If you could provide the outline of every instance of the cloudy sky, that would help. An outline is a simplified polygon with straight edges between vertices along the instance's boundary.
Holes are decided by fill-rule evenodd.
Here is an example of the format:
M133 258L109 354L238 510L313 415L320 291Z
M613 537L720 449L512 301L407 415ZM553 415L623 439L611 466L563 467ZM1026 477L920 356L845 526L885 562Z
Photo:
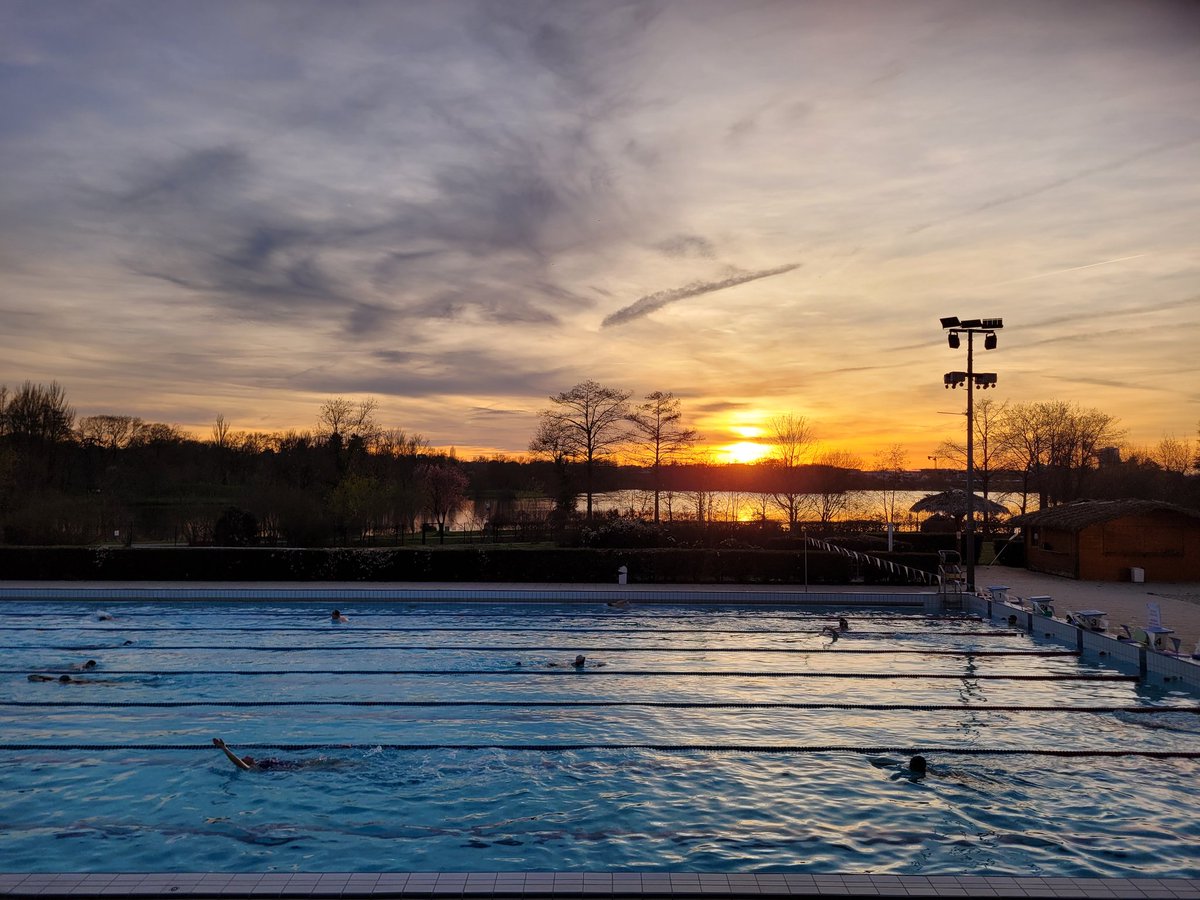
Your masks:
M977 356L977 368L999 373L999 400L1069 399L1119 415L1135 444L1196 433L1200 400L1200 5L1191 2L899 2L684 2L455 2L0 1L0 383L60 380L80 414L122 412L206 432L219 412L241 430L312 426L320 401L332 395L377 397L383 420L465 453L524 450L548 395L590 378L635 392L674 391L712 445L730 444L782 411L810 416L825 443L866 453L898 441L921 463L941 439L961 432L963 397L942 390L943 372L964 367L965 353L947 348L938 317L1003 316L999 350Z

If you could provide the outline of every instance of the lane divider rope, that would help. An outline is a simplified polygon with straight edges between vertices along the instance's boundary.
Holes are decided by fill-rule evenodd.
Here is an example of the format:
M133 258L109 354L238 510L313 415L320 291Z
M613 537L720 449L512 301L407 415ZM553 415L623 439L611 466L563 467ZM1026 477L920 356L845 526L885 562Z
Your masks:
M578 644L564 646L526 645L423 645L401 644L397 645L349 644L345 643L279 647L232 645L174 645L139 643L137 644L83 647L78 645L43 645L36 649L70 652L95 649L140 651L145 650L223 650L239 650L265 652L342 652L367 650L418 651L458 650L469 651L573 651L578 649ZM684 653L697 651L731 653L805 653L813 650L805 648L716 648L694 647L593 647L593 651L616 652L663 652ZM942 636L957 637L1007 637L1024 636L1023 632L896 633L874 633L852 632L843 639L864 637L881 638ZM0 651L34 649L27 645L0 645ZM882 648L875 652L899 652L889 648ZM820 636L815 632L811 632L814 637Z
M456 677L474 676L559 677L566 675L574 677L638 676L643 677L772 678L905 679L1121 682L1135 682L1140 680L1139 675L1085 673L1077 674L1038 674L1024 673L1002 674L904 672L780 672L624 670L575 669L566 664L557 671L526 668L491 670L443 670L427 669L405 670L355 669L266 670L97 670L93 674L161 676L184 675L233 675L250 676L273 675L341 675L439 676ZM0 674L24 674L27 670L0 670Z
M978 756L993 755L1014 756L1019 755L1076 758L1106 758L1139 757L1162 759L1200 759L1200 751L1126 748L1117 750L1049 748L1019 748L883 745L875 746L840 745L734 744L575 743L543 744L468 743L316 743L298 744L276 743L246 743L235 746L239 750L267 750L291 752L349 750L434 751L469 751L492 750L512 752L634 751L667 752L712 752L797 755L818 753L962 755ZM93 752L136 751L213 751L213 744L168 744L164 743L118 744L0 743L0 752L74 751Z
M643 707L677 709L754 709L912 711L998 712L1054 712L1092 714L1128 713L1137 714L1179 713L1200 715L1200 706L1128 706L980 705L943 703L923 704L808 702L594 700L590 701L462 700L413 700L401 701L379 700L197 700L192 701L0 701L0 708L171 708L194 707L231 708L284 707L372 707L437 708L441 707L574 708Z

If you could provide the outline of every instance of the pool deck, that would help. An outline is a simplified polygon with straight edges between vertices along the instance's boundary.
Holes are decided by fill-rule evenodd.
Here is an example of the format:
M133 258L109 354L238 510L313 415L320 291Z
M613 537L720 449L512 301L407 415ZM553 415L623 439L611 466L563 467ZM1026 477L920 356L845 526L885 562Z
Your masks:
M629 897L685 898L718 896L851 897L909 897L1174 898L1200 900L1200 879L1118 879L952 875L915 876L856 874L773 874L512 872L508 873L385 873L32 873L0 873L0 896L58 898L172 896L194 898L536 898ZM196 592L211 597L234 592L278 592L297 599L352 598L377 599L380 591L400 591L450 599L474 592L499 592L503 595L579 594L601 600L623 595L635 599L649 591L659 603L704 596L708 602L786 602L781 598L805 593L802 585L639 585L403 583L131 582L0 581L0 603L53 598L105 599L116 589L134 597ZM1017 596L1051 595L1059 612L1091 607L1106 610L1111 623L1145 624L1147 602L1159 602L1163 620L1190 649L1200 637L1200 584L1144 584L1083 582L1003 567L978 567L976 586L1005 585ZM814 602L856 594L922 594L930 589L815 585L808 588Z
M651 873L557 873L457 873L83 874L0 875L0 895L50 898L127 897L248 898L499 898L668 898L771 896L790 897L868 897L1115 898L1160 898L1167 900L1200 899L1200 879L1105 879L1054 877L1030 877L762 874Z

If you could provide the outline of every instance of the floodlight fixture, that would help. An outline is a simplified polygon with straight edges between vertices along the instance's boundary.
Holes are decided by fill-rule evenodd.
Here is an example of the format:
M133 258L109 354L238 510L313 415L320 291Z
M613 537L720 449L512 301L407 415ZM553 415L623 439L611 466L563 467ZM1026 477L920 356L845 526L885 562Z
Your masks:
M965 383L967 379L967 373L960 371L954 371L944 374L944 385L946 389L957 388Z
M971 319L967 320L961 320L958 327L965 329L977 329L982 327L982 321L979 319Z
M981 327L987 329L998 329L1003 328L1003 322L1002 318L985 318L981 320Z
M946 328L951 328L959 326L959 319L955 315L950 317L941 317L940 319L941 327Z
M985 350L991 350L996 349L997 343L997 337L994 332L990 332L985 335L984 344Z
M997 377L996 373L974 373L974 379L975 385L982 389L986 389L996 387L997 383Z
M961 344L959 333L956 331L950 331L948 334L948 346L952 349L958 349Z

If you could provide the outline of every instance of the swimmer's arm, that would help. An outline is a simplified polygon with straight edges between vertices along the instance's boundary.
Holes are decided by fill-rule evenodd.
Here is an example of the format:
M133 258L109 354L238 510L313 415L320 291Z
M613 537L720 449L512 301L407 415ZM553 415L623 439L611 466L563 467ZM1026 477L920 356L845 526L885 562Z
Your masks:
M252 767L230 750L221 738L213 738L213 744L222 750L229 760L241 770L250 770Z

